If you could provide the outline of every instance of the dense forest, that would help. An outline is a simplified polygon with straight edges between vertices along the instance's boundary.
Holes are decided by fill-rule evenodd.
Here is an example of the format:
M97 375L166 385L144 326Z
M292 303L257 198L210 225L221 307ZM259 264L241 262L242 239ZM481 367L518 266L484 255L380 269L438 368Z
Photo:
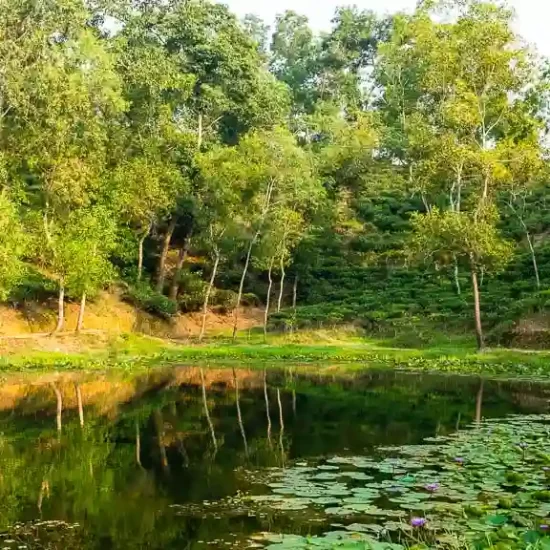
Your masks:
M500 341L522 315L543 310L549 298L550 260L546 138L549 128L547 64L513 32L514 13L497 3L472 0L423 0L412 14L381 16L354 8L337 9L329 33L314 34L305 17L290 11L279 16L272 28L252 15L240 21L223 5L203 0L146 1L118 0L0 0L0 298L16 306L33 300L57 303L57 331L63 330L66 299L81 303L77 331L83 327L86 300L115 285L138 307L167 318L179 313L219 307L234 313L235 329L243 305L264 307L266 331L356 323L377 332L414 326L418 337L430 323L444 330L475 331L480 349L488 337Z

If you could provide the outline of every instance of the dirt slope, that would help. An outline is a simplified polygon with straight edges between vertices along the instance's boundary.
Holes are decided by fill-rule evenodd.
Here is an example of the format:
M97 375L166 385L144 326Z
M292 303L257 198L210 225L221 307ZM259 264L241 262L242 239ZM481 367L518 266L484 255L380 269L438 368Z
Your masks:
M141 311L122 301L116 293L103 293L94 302L90 302L87 307L84 328L110 333L125 333L134 332L158 337L179 339L199 335L202 315L196 313L176 316L172 321L165 321ZM5 305L0 306L0 337L7 337L49 332L55 327L55 312L44 305L33 303L16 309ZM230 331L232 324L232 315L209 312L207 320L207 329L210 334L217 334ZM248 308L239 314L239 329L244 330L262 324L263 315L259 309ZM65 331L73 331L76 325L78 312L78 303L67 303Z

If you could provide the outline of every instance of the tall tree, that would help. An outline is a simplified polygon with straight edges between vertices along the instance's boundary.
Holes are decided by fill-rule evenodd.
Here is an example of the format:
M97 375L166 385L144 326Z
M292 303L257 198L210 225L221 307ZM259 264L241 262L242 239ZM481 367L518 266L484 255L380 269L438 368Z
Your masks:
M498 239L497 222L494 205L500 191L512 182L519 183L517 166L535 165L539 154L538 122L528 97L530 83L536 79L536 68L525 49L521 48L512 29L512 13L493 4L472 0L464 3L453 3L454 20L441 22L435 19L433 9L449 9L448 3L430 3L423 5L410 17L404 16L396 20L390 41L380 47L381 56L379 68L380 82L383 88L382 111L389 126L387 148L404 170L410 191L421 194L434 241L448 246L457 262L465 255L470 257L468 264L473 288L478 345L483 348L479 303L478 272L483 263L482 257L493 258L483 243L493 242L496 254L501 260L508 257ZM463 246L462 253L445 237L435 241L436 226L447 236L456 229L455 242ZM444 205L454 216L430 214L434 205ZM472 225L468 240L464 239L465 219ZM427 229L418 221L414 228L422 234ZM480 247L484 249L482 253L474 252Z
M185 182L177 168L164 165L158 157L154 157L150 160L146 157L135 157L120 164L113 172L112 182L115 195L115 203L124 220L129 224L135 234L137 242L137 273L136 277L138 281L142 280L144 257L144 242L150 234L154 224L166 214L174 204L174 198L180 191Z
M62 327L62 304L66 286L64 262L58 261L54 233L61 228L68 228L67 222L74 210L89 207L101 196L109 122L118 116L124 107L119 79L114 68L114 58L87 23L90 15L83 4L67 0L51 5L22 2L16 4L0 17L0 33L3 37L0 54L4 68L0 95L3 104L2 145L9 152L11 185L21 197L24 204L33 211L34 230L39 232L39 259L50 258L49 264L59 289L59 309L58 330Z

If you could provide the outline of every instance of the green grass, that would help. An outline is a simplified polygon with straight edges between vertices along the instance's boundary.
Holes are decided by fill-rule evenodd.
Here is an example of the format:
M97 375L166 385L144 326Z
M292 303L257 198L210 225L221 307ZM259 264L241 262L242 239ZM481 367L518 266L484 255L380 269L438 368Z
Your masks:
M495 376L513 378L549 379L550 373L550 352L529 352L516 350L494 349L479 354L471 341L462 339L457 341L442 340L436 345L423 348L404 348L392 345L392 340L363 339L357 334L347 332L325 333L305 333L291 338L276 335L266 343L258 336L252 335L248 341L233 343L228 340L213 340L204 344L192 343L181 345L137 335L127 335L118 339L103 350L71 354L38 352L8 356L0 359L0 370L4 372L16 371L59 370L104 370L112 368L132 370L172 364L199 363L216 366L245 366L252 368L281 367L291 364L308 366L328 370L332 373L354 373L371 368L398 369Z

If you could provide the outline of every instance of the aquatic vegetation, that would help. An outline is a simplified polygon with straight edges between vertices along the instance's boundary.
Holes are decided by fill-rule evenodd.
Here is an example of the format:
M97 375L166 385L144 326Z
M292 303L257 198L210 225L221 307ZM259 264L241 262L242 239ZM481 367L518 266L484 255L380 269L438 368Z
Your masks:
M427 518L413 517L410 522L412 527L417 528L421 527L425 527L427 523Z
M2 387L0 472L0 548L147 548L163 550L232 548L390 550L432 547L465 549L469 546L550 550L550 416L516 416L471 425L477 417L494 418L548 411L548 388L532 384L453 377L379 371L356 377L307 376L307 372L180 368L154 371L138 376L80 374L60 375L53 388L48 377L17 378ZM84 406L79 410L78 393Z
M513 416L506 420L492 420L477 424L450 436L429 438L424 444L381 448L375 456L338 456L319 461L301 462L299 466L266 471L263 480L256 475L255 484L265 484L269 494L242 496L241 503L247 503L251 511L260 512L269 509L278 514L292 512L294 518L301 513L300 521L313 523L324 515L333 527L340 527L341 531L331 532L330 541L319 537L313 540L292 538L266 539L269 549L288 548L378 548L372 542L408 546L416 544L432 547L465 546L475 548L550 548L550 415L521 417Z
M404 550L404 546L388 542L381 542L370 536L359 533L352 533L345 531L333 531L321 536L306 537L297 535L280 535L264 534L256 539L260 542L269 543L268 550L306 550L310 549L321 550L341 549L342 550Z

